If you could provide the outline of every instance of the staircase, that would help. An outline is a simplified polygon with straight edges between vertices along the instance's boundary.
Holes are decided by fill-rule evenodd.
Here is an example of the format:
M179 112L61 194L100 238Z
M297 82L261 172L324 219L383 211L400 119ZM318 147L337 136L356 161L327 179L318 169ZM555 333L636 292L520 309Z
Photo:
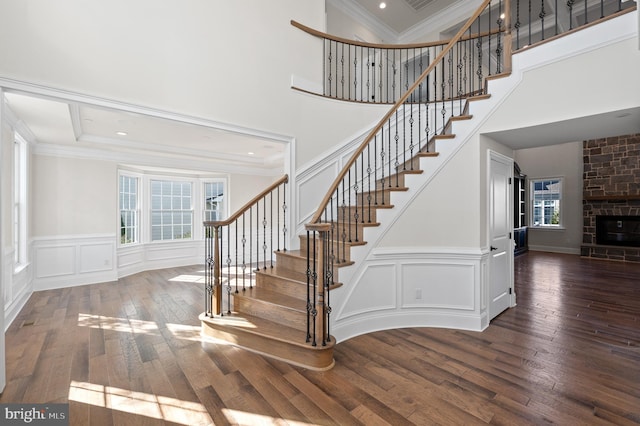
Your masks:
M454 134L457 122L481 119L493 103L488 90L489 81L506 77L511 73L510 66L499 67L483 76L482 69L472 73L481 77L482 85L468 88L445 87L444 74L446 70L445 57L456 42L490 3L486 0L448 45L440 51L430 67L424 71L368 136L339 175L307 227L307 233L299 236L299 251L276 247L269 240L267 228L280 230L280 224L267 224L268 201L277 185L264 191L254 199L258 205L247 221L256 225L254 241L247 241L245 234L245 216L251 207L244 208L231 219L239 220L232 230L221 230L231 222L206 223L208 239L207 263L208 277L205 313L200 316L204 335L240 346L252 351L312 370L328 370L334 365L333 352L336 342L330 331L331 291L351 283L340 281L340 271L355 264L352 251L367 244L367 229L381 227L379 212L396 208L393 194L408 191L409 176L433 173L429 161L436 158L442 163L444 157L453 154L449 144L459 144L467 136ZM439 82L425 100L408 100L412 94L424 92L424 86ZM236 244L235 260L231 260L233 249L217 248L220 240L232 240L234 231ZM432 129L413 138L413 126L415 122ZM243 254L248 245L251 261L238 257L238 244ZM471 104L476 102L487 107L474 109L478 117L471 115ZM409 145L398 148L398 140L407 139L411 137ZM507 48L503 62L510 64L510 53ZM511 45L510 39L505 37L504 46ZM380 158L381 165L368 164ZM419 110L422 104L434 109ZM435 68L440 78L430 74ZM286 176L276 184L287 183ZM461 126L467 131L474 126ZM368 154L372 145L374 154ZM482 52L482 42L477 49Z
M333 350L336 343L335 338L329 335L325 342L305 340L304 336L310 334L307 325L307 303L308 297L307 268L307 250L313 250L314 238L300 234L300 250L276 250L274 266L263 266L252 272L255 284L237 292L231 291L228 304L222 308L228 313L221 316L200 315L204 335L234 344L254 352L313 370L328 370L334 365ZM451 117L443 127L443 132L433 136L423 148L404 163L397 166L393 174L377 180L374 188L358 194L359 200L345 209L352 220L346 232L352 236L352 241L334 240L330 242L329 248L336 260L334 264L335 272L329 290L340 287L339 269L353 265L351 248L368 244L364 237L367 228L379 226L376 213L381 210L393 209L393 193L409 190L405 183L405 176L423 174L419 159L439 157L435 144L446 143L455 136L452 131L457 121L473 119L468 113L470 103L487 99L490 95L479 95L467 99L461 115ZM365 200L370 198L377 200L377 204L368 206ZM224 283L232 288L236 283L232 280ZM241 275L234 280L243 280Z

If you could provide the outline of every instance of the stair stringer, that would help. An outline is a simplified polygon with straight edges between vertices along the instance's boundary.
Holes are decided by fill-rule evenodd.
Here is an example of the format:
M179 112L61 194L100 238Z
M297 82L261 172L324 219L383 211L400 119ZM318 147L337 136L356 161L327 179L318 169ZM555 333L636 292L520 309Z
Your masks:
M470 102L469 113L474 118L452 123L454 138L437 142L438 157L420 158L420 167L424 173L405 177L408 191L391 193L393 209L386 209L378 213L379 227L365 228L363 238L368 244L351 248L351 258L354 264L340 269L340 281L346 285L332 291L331 298L332 309L331 332L339 342L359 335L381 330L408 327L439 327L480 331L488 326L488 267L489 247L423 247L391 249L378 247L378 243L410 207L415 199L468 143L478 143L480 129L485 122L522 80L522 73L513 73L505 77L488 81L490 98ZM416 303L403 298L410 289L404 285L403 274L410 273L411 268L415 269L414 273L434 274L439 283L432 291L439 293L437 300L432 297L429 303ZM427 289L421 289L423 298L431 297ZM447 290L461 292L462 296L446 294ZM458 283L454 289L442 283Z

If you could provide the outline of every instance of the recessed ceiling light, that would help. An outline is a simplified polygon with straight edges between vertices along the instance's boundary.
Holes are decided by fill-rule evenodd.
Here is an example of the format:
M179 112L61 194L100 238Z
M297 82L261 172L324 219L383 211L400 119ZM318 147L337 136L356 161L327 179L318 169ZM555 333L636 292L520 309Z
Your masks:
M385 9L386 8L386 4L385 2L381 2L379 5L380 10L381 9Z
M120 136L126 136L127 134L127 132L121 131L117 131L116 134Z
M254 155L254 152L248 152L248 155Z

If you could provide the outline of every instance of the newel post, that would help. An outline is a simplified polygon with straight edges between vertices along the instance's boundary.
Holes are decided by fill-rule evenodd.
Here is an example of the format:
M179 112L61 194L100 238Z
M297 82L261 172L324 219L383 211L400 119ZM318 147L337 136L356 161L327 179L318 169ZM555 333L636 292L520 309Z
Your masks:
M307 340L313 346L326 345L328 336L328 314L330 310L328 303L328 296L329 262L328 250L329 246L329 236L331 227L329 223L306 224L307 236Z

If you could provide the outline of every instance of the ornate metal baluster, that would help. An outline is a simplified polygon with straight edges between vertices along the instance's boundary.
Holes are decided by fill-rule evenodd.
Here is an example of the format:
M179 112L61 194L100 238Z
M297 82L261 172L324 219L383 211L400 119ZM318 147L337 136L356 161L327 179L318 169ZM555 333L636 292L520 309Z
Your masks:
M372 173L370 157L371 157L370 148L370 144L368 144L367 147L367 172L368 176L367 183L368 187L367 188L367 192L368 214L368 223L371 223L372 219L371 218L371 211L372 207L371 202L372 197L371 196L371 173Z
M444 56L441 61L441 69L442 67L440 87L441 93L441 101L442 105L440 113L442 117L442 129L441 134L445 134L445 128L446 120L445 122L446 110L446 104L445 93L446 89L445 74L445 61Z
M287 233L288 231L286 223L287 216L286 215L287 208L286 199L286 187L287 183L285 182L283 185L283 204L282 206L283 224L282 232L283 236L283 251L287 252Z
M539 17L541 21L541 40L545 40L544 31L544 23L546 14L545 7L545 0L541 0L541 10L538 16L540 16Z
M232 275L231 272L231 265L232 261L230 253L230 247L231 243L230 234L230 225L226 225L227 233L227 257L226 261L227 265L227 284L226 288L227 294L227 301L228 309L227 313L231 315L231 309L230 311L231 303L230 296L232 291L231 280Z
M273 246L273 232L274 234L273 227L273 192L271 192L270 195L270 249L270 267L273 268L274 266L273 257L274 253ZM276 231L277 233L277 229L276 227ZM266 241L265 244L266 246Z
M245 253L246 255L246 245L247 239L246 241L245 217L245 213L243 213L242 216L242 264L243 284L242 286L243 292L246 291L246 267L247 269Z
M329 91L328 96L331 97L332 95L332 81L333 77L332 74L332 61L333 57L332 50L332 46L333 42L329 40L329 44L328 65L328 71L329 73L327 79Z
M575 2L575 0L568 0L567 2L567 6L569 9L569 23L570 25L569 30L573 29L573 19L572 15L573 11L573 6Z
M395 187L399 187L399 175L398 171L399 159L399 137L397 127L398 129L397 109L396 111L396 133L394 138L395 140L395 153L394 168L394 172L396 179ZM403 131L403 139L406 134L406 110L405 112L406 101L403 105L402 117Z
M531 0L529 0L528 5L528 41L527 45L531 45L532 43L532 31L531 23L532 7Z
M498 29L497 40L496 55L497 61L496 68L496 72L498 75L501 71L502 57L502 46L501 42L502 36L502 27L504 22L502 10L502 0L499 3L499 15L497 21Z
M516 0L516 21L514 25L516 29L516 50L520 49L520 28L521 24L520 19L520 0ZM556 14L557 17L557 12ZM556 10L557 11L557 7Z
M266 217L266 206L267 204L266 197L267 196L263 197L263 220L262 224L263 226L263 243L262 247L263 251L263 269L266 270L267 268L267 258L266 254L267 250L267 234L266 227L268 223Z

